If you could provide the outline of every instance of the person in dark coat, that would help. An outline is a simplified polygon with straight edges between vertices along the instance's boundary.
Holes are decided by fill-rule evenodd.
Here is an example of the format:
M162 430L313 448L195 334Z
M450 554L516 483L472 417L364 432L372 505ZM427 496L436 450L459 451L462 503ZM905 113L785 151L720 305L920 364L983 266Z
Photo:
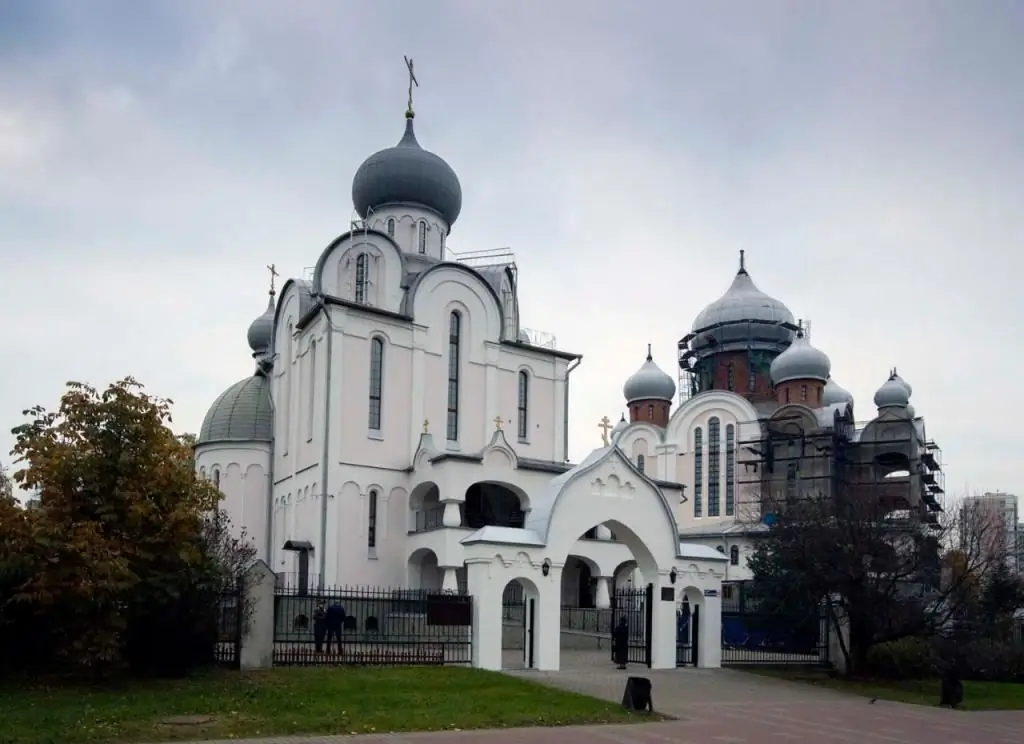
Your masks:
M327 608L325 617L327 653L330 654L332 641L336 639L338 652L341 652L342 633L346 617L346 612L343 606L339 602L335 602Z
M323 645L326 633L326 610L324 602L320 601L316 606L313 617L313 624L315 645L315 649L317 653L323 652Z
M612 633L613 659L616 664L618 669L626 669L628 658L629 626L626 617L621 617L617 626Z

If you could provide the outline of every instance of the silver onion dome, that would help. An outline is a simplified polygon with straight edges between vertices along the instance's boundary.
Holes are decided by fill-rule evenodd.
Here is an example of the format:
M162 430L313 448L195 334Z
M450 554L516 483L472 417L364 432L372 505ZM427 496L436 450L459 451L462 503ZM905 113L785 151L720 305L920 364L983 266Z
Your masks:
M264 313L252 322L247 332L248 343L253 352L254 356L262 356L269 352L272 343L275 309L273 290L269 299L267 308Z
M844 403L853 403L854 399L852 394L837 383L830 376L827 380L822 393L822 406L826 406Z
M645 362L638 371L628 378L623 387L623 393L627 403L643 400L665 400L671 402L674 398L676 391L676 385L672 378L654 363L650 345L648 345L648 352Z
M827 381L830 373L831 363L827 355L823 352L810 344L809 340L802 331L798 331L796 338L788 348L772 361L770 368L770 373L773 384L778 385L787 381L800 379Z
M877 408L881 409L886 408L906 408L909 403L909 396L906 383L896 375L895 369L886 381L876 392L874 396L874 402Z
M690 348L699 359L718 351L741 350L760 350L781 352L793 341L795 332L795 319L790 310L781 302L769 296L757 288L745 268L744 251L740 251L740 268L727 292L720 298L704 308L694 321L691 333Z
M425 207L438 213L452 227L461 212L462 194L460 182L452 168L439 156L422 148L415 137L412 114L407 112L405 133L396 146L379 151L365 160L355 174L352 185L352 197L354 206L359 215L364 218L374 209L391 204L411 204Z

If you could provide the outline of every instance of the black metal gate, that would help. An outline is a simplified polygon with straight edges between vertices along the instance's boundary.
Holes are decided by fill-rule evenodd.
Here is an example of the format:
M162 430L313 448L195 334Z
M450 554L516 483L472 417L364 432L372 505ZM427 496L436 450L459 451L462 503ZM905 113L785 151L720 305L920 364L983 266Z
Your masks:
M653 600L654 584L649 584L644 588L624 587L616 590L612 598L612 635L624 617L628 626L628 647L627 662L651 666L652 658ZM614 662L614 644L612 644L612 659Z
M244 606L241 588L241 580L236 580L225 586L221 591L218 604L217 627L217 638L215 648L215 660L218 664L234 669L238 669L240 665L240 655L242 628L244 619Z
M691 612L690 603L686 602L677 617L677 644L676 665L680 667L685 666L697 666L699 646L700 612L700 605L694 606Z

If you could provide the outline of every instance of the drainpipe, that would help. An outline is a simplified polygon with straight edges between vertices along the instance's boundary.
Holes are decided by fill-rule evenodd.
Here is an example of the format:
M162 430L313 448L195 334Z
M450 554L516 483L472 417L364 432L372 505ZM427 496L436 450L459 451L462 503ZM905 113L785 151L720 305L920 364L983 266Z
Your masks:
M274 465L276 457L276 436L272 436L270 452L270 459L268 471L269 488L267 508L267 533L265 543L266 561L273 571L273 549L274 531L273 527L274 501ZM274 423L272 431L276 433L277 423L273 391L273 367L269 368L266 373L271 387L271 392L269 396L272 420Z
M574 369L581 363L583 357L576 357L567 367L565 378L564 413L564 461L569 462L569 388L569 376Z
M321 479L322 485L321 522L319 552L319 571L321 584L326 583L326 546L327 534L329 466L328 458L330 452L329 441L331 414L331 379L333 355L332 344L334 330L326 304L321 296L320 301L326 325L326 334L327 338L326 349L327 361L325 375L324 423L322 455L322 474Z

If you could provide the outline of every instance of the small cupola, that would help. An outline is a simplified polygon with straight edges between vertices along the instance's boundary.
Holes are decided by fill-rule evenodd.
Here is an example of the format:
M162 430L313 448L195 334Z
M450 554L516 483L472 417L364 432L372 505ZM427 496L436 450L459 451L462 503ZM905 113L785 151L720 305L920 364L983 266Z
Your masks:
M779 404L796 403L816 407L823 405L824 390L830 374L831 362L826 354L812 345L801 323L793 343L773 361L770 367L770 373Z
M848 404L852 405L854 401L853 395L847 390L840 385L830 376L826 382L823 390L822 399L822 406L827 406L839 404Z
M629 408L630 422L643 421L662 427L667 426L670 407L676 393L676 383L653 360L650 343L646 359L638 371L629 377L623 387L623 393Z
M899 409L904 410L908 408L911 388L903 379L899 377L895 369L893 369L888 379L876 392L874 396L874 402L880 413L887 410L894 410Z

